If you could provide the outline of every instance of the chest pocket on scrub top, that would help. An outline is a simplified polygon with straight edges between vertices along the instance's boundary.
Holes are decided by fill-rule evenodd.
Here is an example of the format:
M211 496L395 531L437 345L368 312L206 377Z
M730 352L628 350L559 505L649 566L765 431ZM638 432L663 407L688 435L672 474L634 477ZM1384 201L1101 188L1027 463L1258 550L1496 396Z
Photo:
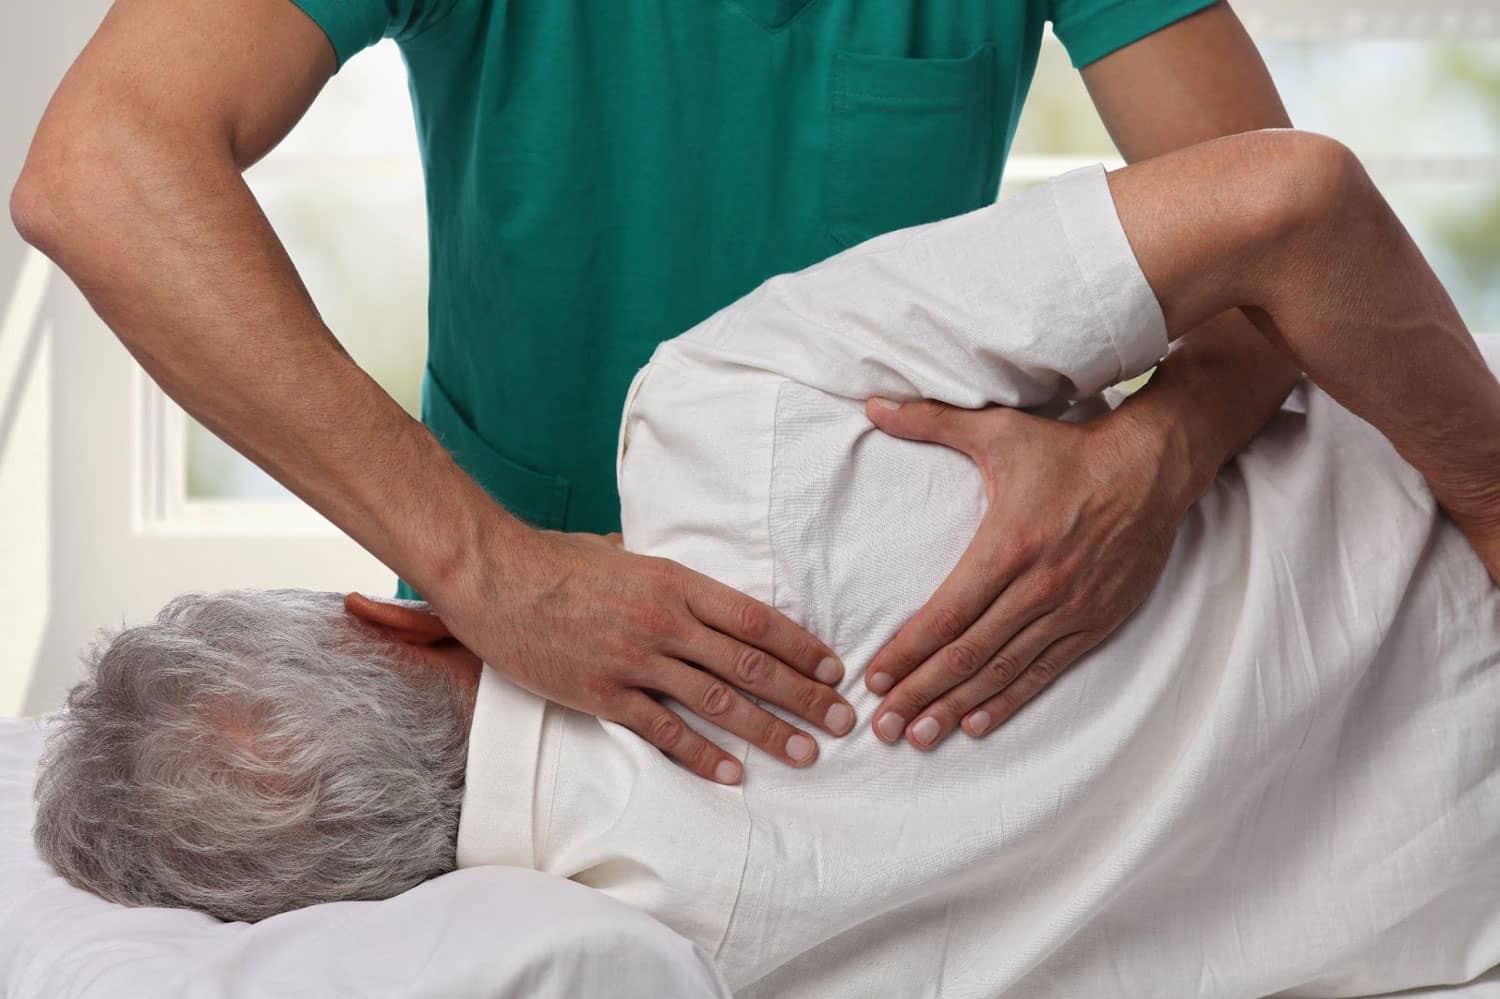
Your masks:
M825 182L825 212L829 235L846 247L888 231L968 212L987 203L992 147L1001 124L994 119L995 46L989 42L960 58L907 58L842 51L836 54L832 76L829 159Z

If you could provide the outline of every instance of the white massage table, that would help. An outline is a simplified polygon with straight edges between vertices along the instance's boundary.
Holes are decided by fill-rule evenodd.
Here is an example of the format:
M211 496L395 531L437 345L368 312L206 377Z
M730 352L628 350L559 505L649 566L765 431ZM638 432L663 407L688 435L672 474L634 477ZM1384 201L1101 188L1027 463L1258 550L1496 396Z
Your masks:
M32 783L45 729L36 721L0 719L0 999L72 999L76 997L310 997L355 996L511 999L728 998L728 988L708 957L660 923L593 890L550 875L514 868L474 868L455 872L387 901L319 905L254 924L222 924L207 916L182 910L126 909L66 885L38 856L31 845ZM1500 967L1464 985L1389 994L1412 998L1500 999ZM1490 365L1500 371L1500 337L1477 337Z
M529 870L495 867L457 871L387 901L334 903L292 912L254 924L226 924L192 911L119 907L68 885L41 860L31 844L32 784L46 729L37 721L0 719L0 996L10 999L229 997L411 997L415 999L591 999L595 997L725 999L730 995L712 961L684 938L642 913L582 885Z
M36 720L0 719L0 996L4 999L118 999L122 997L276 999L379 996L418 999L727 999L730 994L718 971L703 952L657 921L593 890L559 878L519 868L483 867L454 872L387 901L333 903L292 912L254 924L226 924L187 910L121 908L67 884L42 861L31 844L32 783L46 728ZM1468 985L1399 993L1403 998L1500 999L1499 967Z

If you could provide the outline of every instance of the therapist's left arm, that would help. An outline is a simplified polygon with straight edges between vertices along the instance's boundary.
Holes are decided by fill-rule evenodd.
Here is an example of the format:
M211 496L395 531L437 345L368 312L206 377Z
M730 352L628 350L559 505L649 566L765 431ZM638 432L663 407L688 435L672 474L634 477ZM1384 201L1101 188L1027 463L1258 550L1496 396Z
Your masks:
M879 428L894 435L945 444L973 457L984 475L990 504L973 543L933 598L873 657L864 677L871 691L887 694L871 719L876 735L889 742L903 737L920 749L936 745L961 726L970 737L994 731L1077 659L1111 634L1145 600L1165 564L1182 517L1228 461L1270 420L1299 374L1239 311L1226 313L1170 354L1147 385L1113 413L1083 425L1047 420L999 407L974 412L923 401L889 409L872 400L866 411ZM1291 125L1279 95L1254 45L1227 3L1217 4L1084 67L1084 81L1112 137L1127 160L1136 161L1226 134Z

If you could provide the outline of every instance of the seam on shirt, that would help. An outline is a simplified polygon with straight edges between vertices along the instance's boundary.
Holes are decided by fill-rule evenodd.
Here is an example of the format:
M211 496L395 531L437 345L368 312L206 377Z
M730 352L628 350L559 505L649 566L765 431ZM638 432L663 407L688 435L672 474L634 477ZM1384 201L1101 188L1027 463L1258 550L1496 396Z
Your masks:
M1128 21L1122 31L1119 24L1108 24L1112 20L1130 17L1133 0L1113 0L1082 14L1071 14L1063 20L1050 19L1055 34L1063 41L1071 63L1080 69L1212 6L1216 0L1181 0L1165 3L1152 10L1146 20ZM1100 28L1100 22L1106 22L1105 27ZM1075 55L1075 42L1079 51Z
M774 505L776 479L775 475L781 398L787 382L777 384L772 406L771 433L768 467L769 479L767 486L766 505L764 513L766 542L768 555L770 601L772 608L785 612L778 602L776 546L772 528L772 509Z
M560 705L548 704L543 711L557 711L560 715L554 720L557 730L555 738L557 744L553 748L550 772L547 779L550 783L545 828L542 832L540 843L533 843L534 855L551 843L551 830L556 809L556 799L558 791L558 773L565 746L567 726L565 713Z
M1084 12L1072 12L1063 20L1050 19L1055 31L1060 37L1063 33L1089 24L1103 17L1134 5L1137 0L1109 0ZM1197 0L1181 0L1180 4L1167 4L1164 9L1169 12L1180 10L1184 6L1189 6ZM1164 13L1162 9L1152 10L1152 16L1138 23L1155 23L1155 18ZM1134 40L1139 40L1175 22L1168 23L1138 36ZM1215 0L1201 0L1198 11L1212 6ZM1182 17L1191 16L1183 13Z
M776 595L776 564L774 543L771 533L771 509L774 493L774 478L777 431L782 393L787 383L783 381L777 384L771 406L770 439L767 467L768 482L764 514L770 605L778 610ZM713 960L718 963L735 922L743 892L753 839L754 823L745 792L741 785L739 799L745 818L745 835L741 869L737 876L734 902L720 938L713 951ZM751 746L747 741L741 755L742 774L749 772L746 767ZM760 698L752 698L758 704L762 703Z
M881 94L849 89L836 90L836 96L847 98L859 98L876 102L898 104L929 105L936 110L961 109L971 107L974 100L963 98L937 98L921 95Z
M459 0L450 0L448 6L432 20L415 32L401 32L392 36L393 40L403 44L421 39L434 29L446 22L459 5Z

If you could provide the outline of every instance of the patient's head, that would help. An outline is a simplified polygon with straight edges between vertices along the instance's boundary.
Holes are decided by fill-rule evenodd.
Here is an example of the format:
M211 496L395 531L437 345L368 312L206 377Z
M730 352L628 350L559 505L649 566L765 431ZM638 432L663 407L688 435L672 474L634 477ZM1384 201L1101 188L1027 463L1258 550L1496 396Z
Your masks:
M468 732L481 664L423 606L312 591L246 591L183 595L166 605L154 622L104 637L87 658L88 675L74 690L40 767L35 841L42 855L69 881L119 903L195 908L229 920L252 920L327 900L386 898L453 868Z

